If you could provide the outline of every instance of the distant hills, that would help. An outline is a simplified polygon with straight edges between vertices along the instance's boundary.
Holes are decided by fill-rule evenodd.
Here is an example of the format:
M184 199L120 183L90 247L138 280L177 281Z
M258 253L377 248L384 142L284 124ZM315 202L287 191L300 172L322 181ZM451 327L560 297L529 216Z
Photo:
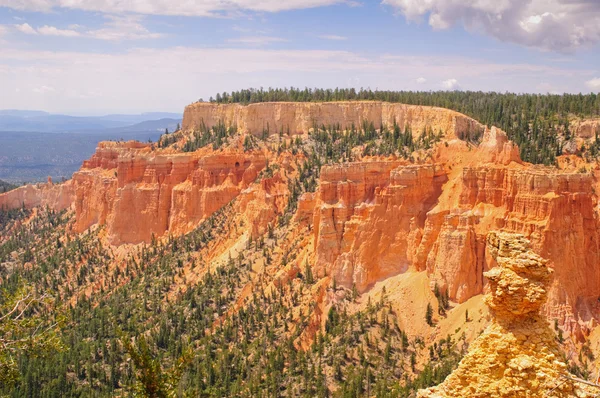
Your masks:
M43 111L0 110L0 179L12 183L44 181L49 175L55 179L70 178L73 172L79 169L83 161L92 155L99 141L108 140L122 140L156 141L166 128L173 132L181 121L181 114L162 112L145 113L136 115L116 114L101 116L75 116L51 114Z
M167 120L171 123L178 123L181 119L181 114L162 112L144 113L136 115L116 114L101 116L74 116L55 114L51 114L41 111L0 110L0 131L21 131L44 132L62 133L67 132L91 132L101 130L129 127L136 124L152 121L164 121L153 125L146 125L143 127L153 129L158 128Z

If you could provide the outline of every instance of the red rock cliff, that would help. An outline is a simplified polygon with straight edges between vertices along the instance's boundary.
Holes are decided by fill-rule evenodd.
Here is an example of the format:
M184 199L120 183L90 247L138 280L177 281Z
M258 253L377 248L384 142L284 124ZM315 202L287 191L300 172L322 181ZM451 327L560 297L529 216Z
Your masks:
M107 225L110 239L114 244L148 242L153 235L159 237L167 233L178 234L187 232L192 229L203 219L233 199L258 176L258 172L265 166L266 160L264 154L229 151L211 151L207 149L191 153L172 153L152 150L149 145L137 143L121 143L105 142L100 144L97 151L72 178L75 190L76 230L83 231L95 223Z
M518 149L508 141L502 131L493 129L486 132L483 142L476 148L456 140L438 146L436 156L426 164L410 165L384 160L323 167L321 184L314 201L315 267L320 274L332 276L341 284L349 288L355 285L359 291L366 291L376 282L408 270L427 270L432 283L447 291L453 300L461 302L483 292L486 283L483 273L490 268L490 261L486 256L486 236L490 229L522 233L530 239L536 252L549 259L556 276L550 290L546 312L572 331L591 328L600 315L600 266L598 222L592 174L565 173L557 169L523 164L518 157Z

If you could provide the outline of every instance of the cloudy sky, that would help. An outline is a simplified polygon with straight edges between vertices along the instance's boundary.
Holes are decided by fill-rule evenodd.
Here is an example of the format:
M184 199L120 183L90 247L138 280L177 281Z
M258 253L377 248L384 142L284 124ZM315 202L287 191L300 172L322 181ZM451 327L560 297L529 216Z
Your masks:
M470 90L554 93L600 92L600 0L0 0L0 109L37 109L74 114L98 114L112 112L181 111L186 104L225 91L251 87L364 87L399 90Z

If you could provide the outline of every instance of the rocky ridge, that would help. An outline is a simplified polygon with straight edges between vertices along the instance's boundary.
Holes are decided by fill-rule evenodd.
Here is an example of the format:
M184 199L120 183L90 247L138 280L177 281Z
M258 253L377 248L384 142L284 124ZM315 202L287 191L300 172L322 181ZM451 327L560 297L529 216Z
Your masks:
M222 122L228 127L234 126L241 131L259 135L268 129L271 134L281 132L292 134L303 134L316 126L327 125L339 125L342 129L359 128L365 123L373 123L378 128L382 125L391 126L394 122L403 128L408 125L415 132L421 133L425 128L432 128L436 133L440 131L447 136L454 136L458 133L483 133L485 127L475 120L457 112L443 108L389 103L373 101L342 101L326 103L296 103L292 102L260 103L247 105L231 104L196 103L186 107L182 126L183 130L197 130L203 124L210 128Z
M63 210L69 208L72 204L74 200L74 193L72 181L56 184L49 178L47 183L41 183L33 185L27 185L16 188L6 193L0 194L0 208L12 209L22 207L31 208L40 206L47 207L57 210Z

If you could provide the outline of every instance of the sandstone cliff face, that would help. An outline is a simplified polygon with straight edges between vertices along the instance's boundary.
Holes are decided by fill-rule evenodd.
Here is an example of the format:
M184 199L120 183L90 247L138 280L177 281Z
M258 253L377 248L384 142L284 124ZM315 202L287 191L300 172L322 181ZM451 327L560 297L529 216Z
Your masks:
M258 135L268 128L271 134L279 132L281 129L292 134L305 133L316 125L338 125L343 129L348 129L353 125L359 128L363 122L373 122L377 129L382 125L392 126L394 121L403 128L407 124L411 126L413 133L419 134L426 129L432 128L436 134L440 131L447 136L455 136L459 133L472 132L483 132L484 128L480 123L462 114L447 109L430 107L369 101L355 101L351 102L299 103L284 102L278 103L260 103L247 105L229 104L196 103L185 107L182 130L194 130L199 128L202 122L209 128L222 121L228 126L235 126L242 131Z
M314 211L316 266L317 272L335 277L338 282L347 287L354 285L362 292L379 280L404 272L411 268L418 271L427 269L430 274L440 274L440 287L449 289L451 298L462 302L483 290L481 255L484 245L473 229L478 218L466 212L468 208L460 209L460 194L463 184L460 171L470 162L502 166L519 161L517 148L509 142L503 132L494 128L486 132L482 143L475 151L462 141L454 140L452 145L441 144L437 149L445 156L452 154L455 159L465 156L465 161L452 164L441 156L427 163L415 165L400 161L376 160L323 167Z
M493 316L493 322L479 338L474 342L456 370L440 385L418 393L418 397L542 397L595 397L598 392L569 378L565 363L561 362L560 352L553 332L539 312L546 299L551 271L547 266L547 261L533 252L529 247L529 242L523 235L503 233L490 233L487 240L488 253L497 266L485 274L490 284L490 292L485 298Z
M321 275L329 275L348 288L354 286L363 293L376 282L408 270L427 270L431 283L448 292L451 299L460 303L484 292L486 282L483 273L491 267L490 260L485 254L487 232L496 229L524 234L530 238L537 253L551 259L550 266L556 270L556 278L549 291L550 299L544 311L551 317L557 319L565 330L579 334L594 327L600 313L597 299L600 295L600 264L598 226L593 178L590 174L570 173L553 168L524 165L518 157L518 148L510 143L501 129L486 130L483 141L476 149L456 140L448 145L438 145L436 156L426 164L409 165L399 161L377 160L323 167L320 189L301 206L303 213L314 205L315 269Z
M420 239L420 231L426 219L426 214L433 206L442 184L446 177L442 168L431 165L402 165L397 161L375 161L326 168L322 170L320 190L315 212L316 269L319 274L332 276L341 284L348 287L355 285L360 292L364 291L376 281L405 271L411 266L414 256L415 242Z
M179 234L190 231L203 219L230 201L254 180L267 161L261 153L246 154L242 152L230 151L213 152L208 150L191 153L168 153L152 150L149 145L137 143L111 143L100 143L97 151L72 178L75 190L76 230L80 232L95 224L107 224L110 239L113 244L148 242L152 236L159 237L166 233Z
M535 251L551 260L550 266L556 271L555 282L550 289L550 300L546 310L550 316L559 318L569 331L577 331L577 323L572 314L577 313L581 322L590 328L598 311L597 299L600 295L600 285L598 220L595 211L595 199L592 189L592 176L588 174L572 174L546 168L530 168L521 170L477 167L463 170L463 188L460 198L460 205L471 210L470 214L476 215L477 223L472 230L481 238L491 228L501 228L506 231L522 233L531 238ZM478 256L478 269L487 269L485 258ZM475 247L471 250L474 254L482 249ZM437 262L443 274L444 264Z
M28 185L20 187L6 193L0 194L0 208L12 209L22 207L31 208L39 206L48 207L56 211L60 211L69 208L73 202L74 198L73 186L71 181L59 184L54 184L50 181L44 184Z

